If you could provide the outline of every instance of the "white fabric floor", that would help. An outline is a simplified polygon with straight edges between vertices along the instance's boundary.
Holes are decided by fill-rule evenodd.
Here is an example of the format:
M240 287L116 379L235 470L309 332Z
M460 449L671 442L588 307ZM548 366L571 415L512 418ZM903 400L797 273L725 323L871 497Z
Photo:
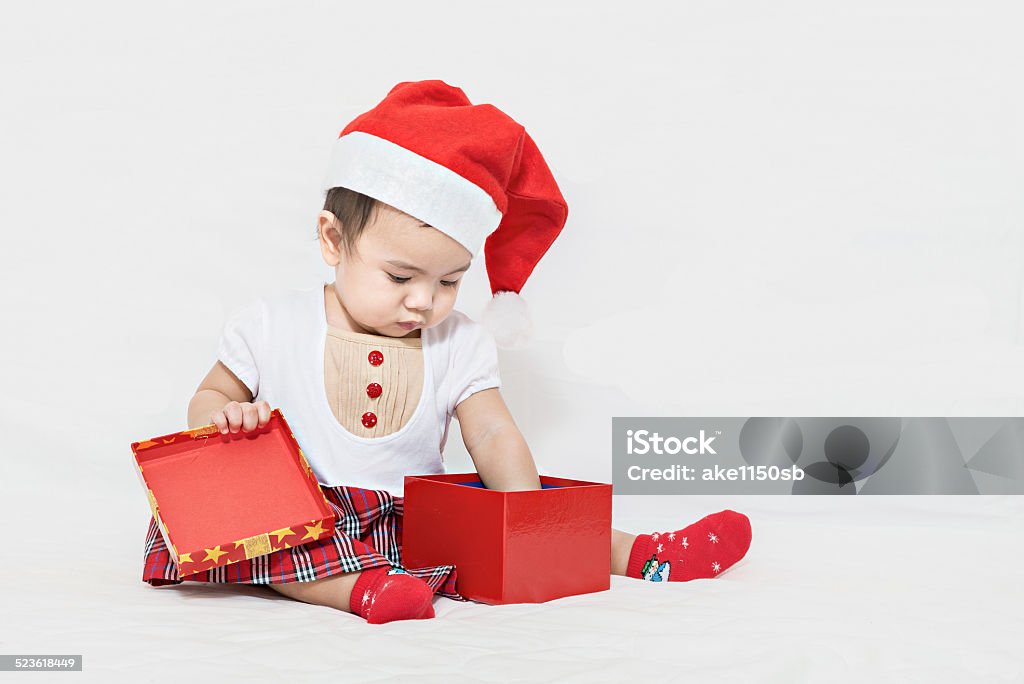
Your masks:
M633 532L675 529L708 513L730 507L750 515L754 540L746 558L717 579L661 585L615 576L609 591L540 604L495 606L435 599L436 619L371 625L350 614L292 601L265 587L186 584L155 589L141 581L143 538L149 513L141 496L125 500L100 496L87 478L60 484L62 499L46 499L41 488L26 487L8 495L1 506L12 535L5 549L0 652L8 654L82 654L84 668L81 674L36 673L32 681L232 681L238 679L288 681L552 682L643 681L828 682L879 681L908 682L1024 682L1024 664L1019 649L1024 598L1020 578L1024 498L1016 496L713 497L615 496L614 525Z

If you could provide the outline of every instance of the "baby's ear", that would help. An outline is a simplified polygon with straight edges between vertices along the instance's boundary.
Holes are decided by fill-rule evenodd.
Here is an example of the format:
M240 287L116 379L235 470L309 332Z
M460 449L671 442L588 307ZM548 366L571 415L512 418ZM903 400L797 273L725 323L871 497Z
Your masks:
M318 233L321 235L326 235L335 248L338 248L341 241L341 223L333 213L322 209L318 215L317 220Z
M321 210L318 215L317 220L319 226L329 225L335 229L333 230L340 232L340 222L332 212L325 210Z

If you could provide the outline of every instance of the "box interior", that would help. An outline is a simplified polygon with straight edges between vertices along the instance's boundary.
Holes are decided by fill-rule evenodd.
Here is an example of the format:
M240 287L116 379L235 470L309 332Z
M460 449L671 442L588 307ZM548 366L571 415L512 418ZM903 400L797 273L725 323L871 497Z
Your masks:
M481 481L472 481L470 482L456 482L451 484L456 484L460 485L486 489ZM542 489L561 488L561 485L556 485L545 483L541 483Z

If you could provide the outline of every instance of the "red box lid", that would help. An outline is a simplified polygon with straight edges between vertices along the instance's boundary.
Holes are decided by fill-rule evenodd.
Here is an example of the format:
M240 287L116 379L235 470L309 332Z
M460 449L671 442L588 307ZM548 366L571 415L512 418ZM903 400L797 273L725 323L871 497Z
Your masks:
M133 464L149 497L151 509L182 577L323 538L332 535L336 518L280 409L274 409L267 425L254 431L222 434L214 424L132 443Z

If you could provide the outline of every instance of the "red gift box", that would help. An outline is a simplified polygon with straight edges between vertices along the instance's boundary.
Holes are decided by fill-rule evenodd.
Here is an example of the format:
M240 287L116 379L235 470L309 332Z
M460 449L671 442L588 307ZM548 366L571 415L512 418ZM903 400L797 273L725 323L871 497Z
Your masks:
M336 518L312 470L279 409L273 409L269 422L262 428L246 432L222 434L214 424L132 443L133 465L148 494L151 510L181 577L310 542L332 534Z
M500 491L485 489L476 473L405 476L404 495L403 563L408 567L456 564L458 592L466 598L487 604L538 603L566 596L608 590L610 585L612 485L541 475L542 490Z

